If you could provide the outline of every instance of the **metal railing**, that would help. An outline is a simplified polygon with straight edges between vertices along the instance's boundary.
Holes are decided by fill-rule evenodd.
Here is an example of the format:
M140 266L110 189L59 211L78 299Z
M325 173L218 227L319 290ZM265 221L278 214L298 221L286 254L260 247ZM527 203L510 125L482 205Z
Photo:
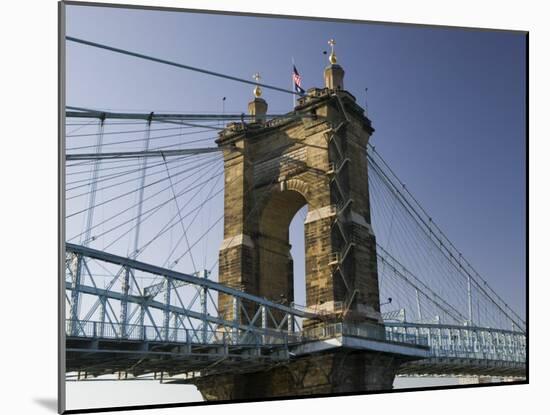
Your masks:
M437 325L425 325L408 323L402 324L389 323L385 325L359 324L341 322L318 325L306 328L300 332L290 333L280 330L272 330L263 334L248 331L230 330L226 328L215 330L180 328L161 328L145 325L126 325L92 321L74 321L67 318L65 329L68 336L91 339L106 339L120 341L134 341L191 344L195 345L254 346L281 346L286 348L290 344L296 344L307 341L321 340L344 336L350 336L377 341L402 343L430 348L430 357L468 359L517 363L525 363L526 346L524 334L520 333L474 327L464 327ZM74 326L79 327L75 333Z
M223 285L207 279L181 273L84 247L67 244L67 300L71 306L71 312L66 324L67 336L74 337L203 344L278 345L345 335L380 341L404 343L430 347L432 357L444 357L478 359L512 362L525 362L526 350L526 335L521 332L466 326L455 326L436 324L396 322L387 322L383 325L343 322L323 322L323 313L286 306ZM132 277L135 288L141 295L132 295L110 286L103 288L98 287L89 268L88 259L118 265ZM93 321L89 318L78 318L78 300L81 294L93 298L103 311L100 315L101 321ZM211 291L226 295L232 299L230 313L221 313L216 309L212 315L205 307ZM136 270L156 276L160 283L149 287L140 287L133 274ZM119 320L113 310L111 303L132 304L136 312L133 321L125 312ZM193 289L203 299L202 306L194 305L196 295L185 305L178 290ZM297 323L305 319L314 322L313 326L301 330ZM92 285L83 283L83 275L90 281ZM92 316L94 308L85 315ZM144 324L146 317L151 325ZM170 294L176 301L170 301Z
M154 326L133 324L124 326L119 323L108 323L96 321L77 321L75 326L79 329L74 332L75 321L67 319L65 325L66 335L70 337L94 339L105 339L123 341L144 341L170 343L213 345L217 344L224 345L285 345L291 342L301 341L301 335L289 333L283 331L261 334L245 331L231 331L226 329L214 330L206 330L202 328L193 329L185 328L158 328Z
M68 335L74 337L90 337L156 341L186 341L190 334L205 344L227 333L242 342L281 344L294 339L294 333L300 320L304 318L320 318L315 314L281 304L229 287L208 279L182 273L82 246L67 244L67 261L66 296L71 311ZM110 283L102 288L96 283L90 261L118 266L112 269L118 269ZM222 312L216 307L215 295L225 295L230 301L230 308ZM155 283L147 287L135 276L136 271L154 276ZM133 286L133 293L124 290L130 281ZM96 316L99 308L99 321L93 321L91 316ZM87 307L85 313L79 312L80 305ZM124 308L132 306L132 312L123 312ZM118 282L123 274L129 281ZM89 300L85 303L79 301L84 295Z
M466 326L455 326L436 324L392 323L386 323L386 337L390 340L403 336L410 338L426 339L426 345L430 347L431 357L446 358L475 359L522 363L526 362L526 338L525 333L494 329Z
M404 343L412 345L430 347L430 357L447 358L474 359L521 363L525 363L526 355L526 339L524 333L467 326L450 326L431 324L387 323L383 326L377 325L345 323L340 322L331 324L319 325L303 329L302 336L303 341L319 340L343 336L352 336L372 340L388 342Z

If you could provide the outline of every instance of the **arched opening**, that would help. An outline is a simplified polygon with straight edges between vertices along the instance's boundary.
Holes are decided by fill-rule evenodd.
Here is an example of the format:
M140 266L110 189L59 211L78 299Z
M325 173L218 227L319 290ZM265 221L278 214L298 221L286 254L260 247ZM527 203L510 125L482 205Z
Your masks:
M258 241L258 264L259 276L258 287L259 295L281 303L288 304L295 302L294 283L294 266L291 251L290 234L289 230L292 220L297 216L301 218L297 213L308 204L305 198L300 192L288 190L274 191L266 205L263 209L260 217ZM299 295L305 300L305 275L302 280L302 286ZM303 264L304 256L304 246L302 242L300 256ZM305 274L305 266L302 265L301 274ZM302 220L302 241L303 239L303 217ZM301 248L297 245L296 250Z
M293 283L294 303L298 305L306 305L306 276L305 253L305 222L308 211L308 204L299 209L291 221L289 228L289 242L291 246L291 254L293 265Z

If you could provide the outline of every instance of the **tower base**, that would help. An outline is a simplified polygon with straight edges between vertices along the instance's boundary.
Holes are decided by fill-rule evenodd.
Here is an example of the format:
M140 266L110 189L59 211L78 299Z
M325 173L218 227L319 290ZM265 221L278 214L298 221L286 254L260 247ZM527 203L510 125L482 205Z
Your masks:
M292 397L347 393L358 393L367 391L388 390L392 389L395 376L402 360L392 355L373 352L340 350L342 351L299 357L299 359L275 366L265 371L241 374L216 375L198 379L193 382L207 401L225 400L255 400L276 397Z

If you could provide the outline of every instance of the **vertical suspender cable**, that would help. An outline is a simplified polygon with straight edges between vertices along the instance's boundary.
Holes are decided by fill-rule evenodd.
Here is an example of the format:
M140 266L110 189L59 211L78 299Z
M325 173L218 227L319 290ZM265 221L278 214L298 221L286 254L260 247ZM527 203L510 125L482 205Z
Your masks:
M87 246L91 240L91 231L93 224L93 218L97 186L97 179L101 162L101 160L95 160L92 171L91 182L91 187L89 197L85 228L86 230L81 240L81 245ZM74 286L71 295L71 314L72 326L71 331L74 336L76 333L80 311L80 292L79 287L81 282L83 261L79 256L78 258L74 277L73 286ZM95 147L95 152L100 152L103 141L103 135L105 118L103 114L100 119L99 130L97 135L97 139Z
M90 190L87 214L86 223L85 227L86 231L83 236L81 240L81 245L88 246L91 238L91 232L93 221L94 209L96 196L97 184L97 179L101 162L100 158L94 161L91 180L91 186ZM95 147L95 152L100 153L103 142L103 137L105 116L100 119L99 131L97 135L97 139Z
M136 221L133 245L133 250L129 253L128 257L133 259L138 255L139 249L140 226L143 209L143 202L145 187L145 183L148 158L144 156L141 168L141 178L140 176L137 210ZM127 298L130 291L130 270L126 269L122 283L123 300L121 302L121 311L120 318L122 326L122 331L123 337L126 336L126 332L128 311L128 303ZM145 152L149 150L152 116L153 118L153 112L151 112L147 122L146 134L144 148ZM139 319L140 317L140 326L143 324L144 312L140 310Z
M134 258L138 255L139 246L140 226L143 207L143 201L146 171L148 162L148 158L144 157L143 159L139 189L137 211L136 224L134 238L134 246L133 250L130 255L130 258ZM146 131L146 137L145 141L144 152L149 150L151 127L151 123L153 115L153 112L151 112L148 121L148 125Z
M467 284L468 304L468 312L469 324L473 324L472 307L472 301L471 282L471 278L468 274Z

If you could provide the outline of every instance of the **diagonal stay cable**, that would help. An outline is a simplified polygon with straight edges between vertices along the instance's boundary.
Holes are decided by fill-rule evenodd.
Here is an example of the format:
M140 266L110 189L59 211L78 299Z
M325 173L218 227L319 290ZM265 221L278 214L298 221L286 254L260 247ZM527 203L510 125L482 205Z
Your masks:
M116 172L103 175L96 182L104 182L109 181L138 172L142 171L143 167L141 163L128 167L142 166L131 170L127 170L122 172ZM73 187L67 187L65 191L71 191L83 187L87 187L90 183L89 179L80 179L69 182L65 182L67 186L74 185ZM172 159L172 162L181 161L192 156L187 154L187 156L183 156ZM150 170L163 164L162 162L158 162L147 166L147 169ZM101 172L110 169L102 169Z
M184 236L188 247L190 251L190 257L194 271L197 274L197 268L191 251L186 229L183 220L181 213L179 204L171 177L170 171L166 162L166 157L161 152L162 156L167 176L168 176L170 186L174 199L175 204L176 206L177 212Z
M141 163L135 163L131 164L119 164L112 166L105 167L98 169L102 173L106 171L126 169L141 166ZM89 172L89 168L81 170L75 171L64 174L67 176L76 176L90 173ZM80 183L89 179L76 179L65 184L67 185L72 185L76 183ZM173 157L168 162L170 163L179 161L183 158L177 157ZM108 160L102 164L114 164L108 162L119 161L125 161L125 159L121 159L117 160ZM109 173L111 174L101 176L105 177L118 174L119 173ZM187 155L188 158L190 155Z
M111 216L99 223L94 225L91 229L97 228L97 227L102 225L116 218L123 213L124 213L136 206L136 204L134 204L129 207L127 207L122 210L117 212ZM160 190L144 199L144 201L151 199L167 190L170 187L165 187ZM197 170L189 176L186 176L179 180L177 183L187 180L202 170ZM197 187L198 185L193 186L195 187L187 188L179 194L185 194L185 193L190 190ZM213 159L202 165L211 164L217 161L216 159ZM82 234L78 234L69 239L69 241L81 235ZM161 205L167 203L171 200L171 198L161 203ZM168 179L166 178L161 180L164 181ZM198 169L198 166L195 166L195 169Z
M129 114L118 114L79 107L66 106L66 109L73 109L78 111L66 111L66 118L95 118L102 119L106 117L110 118L114 116L123 116L123 119L129 119L150 120L150 113L146 115L142 114L137 114L133 115ZM159 123L201 128L216 130L222 130L223 128L218 126L212 125L198 124L181 120L179 116L167 116L157 115L156 118L151 119L152 123L156 122ZM201 120L202 122L211 123L214 121L204 117L188 117L184 119ZM113 125L122 125L122 123L117 123ZM132 123L136 125L141 123Z
M472 282L477 286L479 290L485 294L487 298L491 300L510 320L515 321L503 308L503 306L519 320L525 327L525 322L522 317L517 314L498 294L461 254L459 250L432 219L431 217L387 163L371 144L368 145L367 156L373 164L378 164L374 159L374 155L379 159L386 170L379 167L388 182L396 191L404 203L410 206L411 216L416 216L421 221L425 228L430 229L431 224L438 232L441 238L434 234L434 238L440 243L440 251L442 247L449 255L451 262L455 261L461 266L457 259L457 254L483 284L483 285L463 267L464 272L471 277ZM400 191L399 188L389 176L391 176L400 184L403 191ZM484 286L494 295L494 298L487 293ZM419 209L415 209L412 204L416 205ZM456 254L451 253L452 248ZM497 304L497 300L502 304ZM429 226L426 220L430 222ZM424 216L422 218L421 212Z
M219 193L223 192L224 188L222 187L213 194L205 199L197 206L192 209L182 217L185 218L195 212L195 215L190 222L188 228L193 224L195 219L202 209L204 205L212 199L216 197ZM177 225L178 222L171 223L178 215L174 215L162 229L150 240L144 245L139 249L144 249L144 247L147 247L153 243L157 239ZM223 169L213 175L209 181L215 178L217 183L219 178L223 176ZM174 248L171 252L169 256L170 257L183 238L183 235ZM203 188L200 188L199 190L193 197L197 196ZM168 269L171 269L174 265L168 266ZM184 207L186 207L189 203L188 201ZM204 184L208 182L204 182L200 184Z
M445 311L450 315L454 315L448 311L449 309L456 313L454 318L459 322L468 320L463 314L435 292L432 290L409 270L379 244L376 244L377 248L383 253L377 252L377 256L384 261L388 261L388 258L395 264L399 265L401 269L415 280L416 284L406 277L404 273L398 271L396 265L391 265L394 273L404 279L412 286L422 292L429 299L435 303L440 308ZM427 293L431 293L428 297ZM439 304L436 299L440 301Z
M410 265L414 262L416 271L429 269L429 265L425 260L423 265L418 262L418 258L428 259L423 255L417 255L422 244L422 240L417 233L412 232L410 228L400 221L397 222L401 231L400 237L396 241L398 245L401 245L402 253L408 252L408 256L412 261ZM457 288L452 287L447 283L448 289L444 289L441 286L441 294L448 293L457 293ZM377 171L377 166L371 164L371 172L375 173L379 180L384 183L385 179ZM431 283L433 284L441 280L445 274L444 270L441 269L437 274L440 277ZM384 185L385 191L396 199L397 195ZM399 203L388 201L385 210L389 210L390 206L395 206ZM402 205L400 205L403 212L407 212ZM417 222L412 220L412 224L418 226ZM406 240L411 242L405 243L401 243ZM425 285L429 285L428 281L425 281ZM404 264L402 255L401 263ZM453 298L459 298L455 294ZM434 287L430 284L432 291Z
M181 133L156 136L150 137L150 141L157 140L165 138L169 138L185 136L198 134L211 133L208 131L193 131L191 132ZM145 138L139 138L137 139L130 139L121 141L111 142L105 143L104 146L110 146L114 145L132 143L145 141ZM68 151L84 149L96 147L93 145L85 145L83 146L72 147L68 147L64 150ZM211 136L209 139L214 139L218 137Z
M118 195L111 198L103 201L93 206L93 207L97 207L111 202L134 193L138 192L141 188L139 188L131 190ZM84 212L90 208L85 208L65 216L67 220L68 219L74 216ZM163 178L147 184L143 186L143 188L146 188L162 182L166 180L166 178ZM184 174L188 170L184 170L177 173L176 175ZM217 160L215 159L208 161L211 162ZM196 168L201 165L198 165L193 167ZM182 180L186 179L185 176ZM166 191L166 188L162 189Z
M93 118L92 120L86 123L78 124L65 124L66 128L68 126L74 125L73 126L79 125L79 127L78 127L66 132L66 137L69 137L71 133L72 134L84 128L89 126L96 121ZM97 133L93 134L96 135Z
M217 185L220 178L224 176L221 173L216 179L216 180L212 185L203 203L201 203L200 208L196 212L194 216L191 220L188 226L189 228L193 224L195 220L198 216L205 205L207 200L208 202L212 194ZM167 266L168 267L168 269L172 269L177 263L176 261L171 264L167 265L170 259L178 247L182 239L181 236L172 249L164 263L163 267ZM220 193L224 188L222 187L216 194Z
M115 131L105 132L104 135L113 135L125 134L142 133L148 131L145 129L137 130L129 130ZM184 128L186 129L191 128L195 128L197 127L185 126L180 126L176 127L159 128L151 129L152 132L163 131L167 131L180 130ZM83 133L79 134L67 134L66 137L69 138L88 137L92 137L97 136L97 133ZM90 123L94 121L92 120Z
M489 285L469 263L465 260L464 256L460 256L473 272L481 281L481 283L473 276L468 271L464 266L462 268L457 256L451 252L451 248L456 252L461 253L449 240L441 230L436 226L441 238L434 234L434 238L441 244L437 245L432 239L432 241L442 253L447 253L449 262L458 270L462 269L465 273L459 272L459 275L465 278L469 275L472 281L483 294L505 315L519 327L521 326L506 310L515 316L521 323L525 324L524 320L513 310L507 304ZM406 187L393 172L381 157L378 152L372 150L401 185L405 192L401 191L399 187L393 182L368 151L366 155L372 164L377 166L386 180L389 186L393 188L394 193L398 196L398 200L406 207L411 217L415 220L419 220L422 225L420 228L424 232L431 227L426 223L429 219L431 225L435 225L431 219L410 193ZM419 206L421 211L425 214L428 219L425 219L412 205L412 202ZM485 286L495 296L493 297L485 290ZM413 201L409 201L404 194L410 195ZM444 242L444 239L450 245L450 249Z
M153 238L143 245L138 249L139 253L141 252L167 231L171 229L179 223L177 222L171 223L176 219L178 215L176 213L168 222ZM145 219L147 219L163 207L173 199L171 197L169 200L162 203L146 211L148 215ZM191 188L187 189L184 193L195 189L211 180L212 180L221 175L221 173L217 173L209 178L209 179L203 182L198 185ZM108 230L98 236L102 236L117 229L131 221L129 220ZM200 209L202 205L199 205L191 210L182 217L185 218ZM104 248L106 249L113 245L116 240L110 243ZM191 202L189 201L183 206L186 207ZM177 196L178 198L183 194L180 192ZM130 231L126 231L126 232L120 236L123 236ZM219 192L223 191L222 187Z
M217 172L205 181L191 187L187 187L181 192L176 195L179 199L180 195L186 194L192 190L198 189L198 191L192 195L182 207L182 209L186 208L194 197L200 192L201 186L217 178L221 175L221 172ZM144 222L169 203L173 199L169 197L169 199L150 209L145 212L147 215L142 222ZM139 248L139 253L144 252L142 251L159 236L161 236L164 230L177 218L177 214L170 218L170 220L159 231L155 237ZM105 250L109 248L120 239L129 233L134 228L130 228L114 240L112 241L104 248ZM128 223L126 222L112 228L107 233L113 230ZM178 223L176 222L171 225L171 227L175 226ZM179 181L174 184L178 184L181 182Z
M157 234L154 238L145 244L138 248L137 252L134 253L134 259L135 259L144 252L151 243L156 239L163 234L175 217L174 215L168 222ZM106 289L110 290L124 271L124 267L121 267L116 274L110 274L114 277L109 282ZM107 249L134 229L135 225L134 225L104 248L105 251ZM90 309L86 318L87 321L95 311L99 305L99 299L94 304ZM160 208L166 204L166 202L156 207L150 214L142 220L142 223L155 214ZM211 177L208 181L222 176L218 173ZM155 276L150 284L153 285L159 276ZM178 197L187 192L182 192L177 195ZM104 270L108 272L107 269L99 264ZM190 201L188 201L184 207L188 205ZM170 226L171 229L175 224ZM201 169L198 171L202 171L202 167ZM195 196L199 193L197 192Z
M125 174L120 173L116 176L103 179L98 179L93 182L85 183L67 190L67 192L78 188L90 186L93 183L100 183L106 181L113 180L121 177L124 175L129 175L142 172L147 169L146 176L148 178L164 173L160 170L153 171L153 167L157 167L161 164L156 164L151 168L147 166L142 168L126 172ZM97 188L97 191L105 190L114 187L118 186L138 180L141 177L131 177L131 178L120 181L106 185L102 187ZM86 191L66 198L68 200L83 196L90 193ZM180 164L177 168L178 168L197 161L195 159L191 159L184 163ZM192 166L189 170L193 170Z
M142 253L156 240L172 228L177 225L178 222L172 223L178 215L176 214L160 229L155 236L146 243L140 247L139 247L137 255ZM209 196L197 206L183 216L184 219L194 212L196 213L190 222L189 227L191 226L205 204L224 190L222 186L216 193L211 195L210 191ZM188 247L188 251L186 251L175 261L167 269L172 269L201 239L206 234L213 228L214 224L194 243ZM209 181L216 177L216 184L219 178L223 176L222 171L212 176ZM157 275L149 285L153 285L157 282L158 277ZM158 206L148 217L152 216L159 208ZM188 200L183 207L184 208L188 206L191 200ZM199 190L192 198L198 195L202 189L201 187ZM108 249L116 240L108 245L105 249ZM174 253L175 247L170 254L169 257ZM125 235L128 231L116 239L118 239ZM178 242L178 246L183 237L183 235ZM215 187L215 184L212 189ZM181 193L177 196L181 195Z

